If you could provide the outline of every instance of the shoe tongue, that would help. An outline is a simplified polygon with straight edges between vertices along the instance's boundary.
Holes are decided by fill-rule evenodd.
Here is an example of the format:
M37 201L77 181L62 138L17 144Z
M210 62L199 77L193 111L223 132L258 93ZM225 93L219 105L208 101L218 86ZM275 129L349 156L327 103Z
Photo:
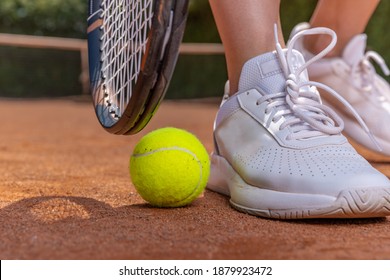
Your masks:
M361 60L364 55L366 47L367 35L365 34L360 34L355 36L354 36L346 46L343 51L342 57L349 65L353 65L357 63Z
M239 81L239 90L240 92L252 89L258 87L268 94L275 93L284 92L286 88L286 78L281 66L280 61L276 52L269 52L253 58L249 60L244 64ZM295 50L293 50L290 64L295 70L305 63L302 54ZM307 72L306 70L302 72L301 79L307 80Z

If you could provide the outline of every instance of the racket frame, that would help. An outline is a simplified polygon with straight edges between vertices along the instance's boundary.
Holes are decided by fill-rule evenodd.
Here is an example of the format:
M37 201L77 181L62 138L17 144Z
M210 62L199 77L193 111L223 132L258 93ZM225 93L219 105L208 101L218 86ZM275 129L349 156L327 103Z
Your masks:
M154 3L154 12L145 52L142 59L139 75L133 89L131 97L124 111L117 121L113 121L112 125L105 125L106 121L99 119L103 117L96 104L98 102L96 96L101 96L102 86L102 74L97 72L101 71L101 64L97 65L100 61L96 62L96 50L92 50L94 46L89 48L90 62L91 71L90 75L94 77L91 81L92 94L94 99L95 111L100 123L106 131L113 134L124 135L136 134L146 126L154 115L165 95L169 85L178 57L180 44L182 40L188 13L188 0L156 0ZM95 25L94 29L88 30L88 34L102 24L102 20L100 18L89 26ZM96 38L92 37L88 44L96 44ZM102 32L100 26L98 31Z

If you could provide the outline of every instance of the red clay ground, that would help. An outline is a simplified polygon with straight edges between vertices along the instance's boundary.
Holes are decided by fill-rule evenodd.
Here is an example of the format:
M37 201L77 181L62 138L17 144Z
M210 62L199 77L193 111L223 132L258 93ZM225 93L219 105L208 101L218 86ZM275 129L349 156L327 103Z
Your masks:
M128 161L135 144L145 133L160 127L173 126L189 130L200 138L208 150L212 151L212 123L218 107L216 103L197 103L164 101L156 116L145 131L135 136L112 136L101 128L96 119L90 103L65 100L47 101L22 101L0 100L0 111L2 116L0 146L0 259L390 259L390 218L349 220L278 221L259 218L237 212L230 207L226 197L207 191L190 206L176 209L158 209L148 206L133 189L128 172ZM390 177L390 159L371 157L374 165Z

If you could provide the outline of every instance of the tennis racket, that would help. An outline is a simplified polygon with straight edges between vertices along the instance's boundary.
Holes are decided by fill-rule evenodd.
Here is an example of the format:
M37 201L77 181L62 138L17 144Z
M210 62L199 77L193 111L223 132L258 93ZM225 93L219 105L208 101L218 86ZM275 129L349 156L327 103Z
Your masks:
M96 114L101 125L110 133L124 135L135 134L144 128L153 116L164 96L172 76L176 63L188 13L188 0L89 0L88 35L88 45L91 91Z

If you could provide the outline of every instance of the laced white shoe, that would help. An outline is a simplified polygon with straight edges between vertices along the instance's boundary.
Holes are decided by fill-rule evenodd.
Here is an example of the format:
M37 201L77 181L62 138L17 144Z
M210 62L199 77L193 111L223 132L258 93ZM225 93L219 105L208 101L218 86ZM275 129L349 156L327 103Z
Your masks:
M342 57L327 58L323 58L310 65L308 68L310 79L327 85L335 90L348 101L361 117L367 125L381 147L381 151L378 151L376 147L370 139L367 134L362 131L361 127L351 115L345 109L340 103L334 102L334 99L323 96L323 102L334 108L337 113L343 118L345 125L345 133L357 142L374 151L390 156L390 87L389 83L376 73L375 69L370 61L376 62L380 67L385 75L389 75L390 72L382 57L377 53L373 51L366 51L366 44L367 36L363 33L352 38L343 51ZM296 43L296 47L304 56L306 60L314 56L304 48L302 40ZM292 37L301 31L308 30L311 26L307 23L301 23L294 28L291 34Z
M341 133L343 122L332 109L322 104L316 86L329 90L331 95L348 105L338 94L325 86L308 80L306 67L323 56L335 45L335 33L329 29L319 28L298 33L289 43L286 49L282 49L277 42L276 51L264 54L249 60L243 67L239 83L239 91L230 98L225 95L215 121L214 133L215 149L211 157L211 173L207 188L229 196L231 205L238 210L258 216L283 219L369 217L377 217L390 215L390 182L385 176L376 170L362 157L353 148ZM321 53L305 63L303 56L293 48L296 41L305 34L322 33L329 34L333 37L332 44ZM364 124L354 110L349 107L351 114L355 115L364 127Z

